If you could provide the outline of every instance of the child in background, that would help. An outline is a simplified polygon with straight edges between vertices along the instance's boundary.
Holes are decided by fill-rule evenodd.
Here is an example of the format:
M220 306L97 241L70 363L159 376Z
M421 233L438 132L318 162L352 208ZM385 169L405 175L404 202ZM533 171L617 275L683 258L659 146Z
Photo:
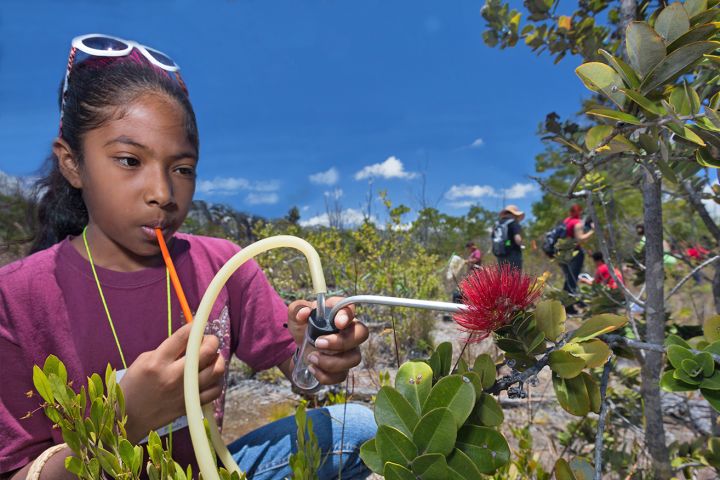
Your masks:
M61 131L53 143L46 176L39 183L38 227L30 256L0 269L0 478L25 479L35 460L40 479L75 478L63 467L70 450L62 446L62 435L38 409L38 396L26 398L26 392L33 391L32 368L54 353L66 364L69 379L78 390L93 372L103 372L109 362L117 371L126 401L128 438L137 443L151 431L160 429L184 416L183 382L184 350L190 332L173 293L153 229L161 228L192 309L197 309L203 292L217 271L240 248L225 240L177 233L189 210L195 187L200 145L195 116L177 66L167 55L135 43L102 35L88 35L74 38L60 100ZM277 365L289 379L295 352L302 341L312 303L299 300L286 307L255 262L247 262L231 277L214 305L200 351L199 374L201 403L215 402L217 420L221 422L228 364L233 353L257 371ZM339 405L310 413L325 461L319 477L335 478L342 463L342 478L359 478L369 473L358 456L360 445L375 434L374 414L364 407ZM237 462L251 479L284 478L289 475L288 458L296 443L294 418L283 419L248 434L229 446ZM335 317L340 333L318 338L311 368L322 384L340 383L361 360L358 346L368 337L367 329L347 308ZM180 422L173 425L173 456L180 465L196 464L187 428Z
M596 271L593 279L589 279L583 276L580 276L579 281L585 284L592 285L593 283L606 286L611 289L616 289L619 287L610 273L609 267L604 261L602 253L598 251L592 253L592 258L596 266ZM614 272L619 281L623 283L623 278L619 269L615 268Z

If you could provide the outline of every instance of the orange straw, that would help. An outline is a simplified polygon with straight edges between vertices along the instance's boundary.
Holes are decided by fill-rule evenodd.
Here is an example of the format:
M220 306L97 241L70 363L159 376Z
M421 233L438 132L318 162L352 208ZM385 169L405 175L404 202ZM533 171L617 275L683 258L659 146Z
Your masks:
M169 272L172 283L177 295L184 315L187 323L192 322L192 314L175 268L168 250L167 246L163 237L161 229L157 228L155 230L164 261Z

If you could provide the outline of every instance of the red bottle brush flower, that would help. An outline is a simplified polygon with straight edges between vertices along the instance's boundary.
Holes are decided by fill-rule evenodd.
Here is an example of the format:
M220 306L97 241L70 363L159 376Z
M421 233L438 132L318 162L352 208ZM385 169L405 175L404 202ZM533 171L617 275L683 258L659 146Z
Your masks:
M542 292L542 282L536 278L522 273L523 272L506 264L501 266L494 265L486 266L476 269L461 282L460 287L464 303L468 309L454 315L454 319L461 329L470 334L469 342L479 342L498 329L509 324L516 318L518 314L530 308L540 296Z

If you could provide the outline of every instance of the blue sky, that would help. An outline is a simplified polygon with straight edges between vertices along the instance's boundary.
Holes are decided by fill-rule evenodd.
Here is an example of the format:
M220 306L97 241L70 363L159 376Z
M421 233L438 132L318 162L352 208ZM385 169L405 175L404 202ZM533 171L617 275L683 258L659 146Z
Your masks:
M181 66L198 119L201 137L201 158L196 198L229 204L238 209L269 217L283 216L293 204L300 208L303 222L322 223L327 198L336 198L350 219L365 207L370 181L374 192L385 189L393 201L418 209L425 175L427 203L453 215L463 214L475 202L493 210L500 207L503 197L525 209L541 195L528 176L534 172L534 157L542 148L534 131L549 111L572 116L586 92L573 72L578 62L570 57L555 67L549 57L538 57L522 47L503 51L486 47L482 41L481 1L366 0L362 2L320 0L150 1L61 1L2 0L0 12L0 170L13 175L32 175L46 156L57 127L56 89L63 75L71 38L82 33L101 32L135 40L169 54ZM381 210L376 199L372 212Z

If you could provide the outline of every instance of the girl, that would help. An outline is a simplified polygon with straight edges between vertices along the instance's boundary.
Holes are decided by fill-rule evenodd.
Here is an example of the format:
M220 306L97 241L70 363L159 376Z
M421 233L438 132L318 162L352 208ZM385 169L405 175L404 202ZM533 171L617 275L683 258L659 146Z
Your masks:
M581 218L583 210L581 205L577 204L572 204L569 210L569 216L562 220L566 228L566 237L574 240L575 245L574 255L568 263L559 263L565 277L563 288L568 293L573 296L577 293L577 287L578 279L583 267L585 255L583 245L594 233L593 228L586 232L584 228L584 223ZM567 313L573 314L578 313L574 304L566 307Z
M153 229L161 227L191 306L197 308L203 293L216 271L240 249L229 241L177 233L187 214L194 193L199 142L195 116L177 66L167 55L135 43L99 34L74 38L60 100L60 133L53 143L49 174L39 182L42 194L38 207L39 226L30 256L0 269L0 468L3 478L23 479L31 472L43 479L74 478L64 468L64 460L70 453L52 423L39 411L28 418L22 417L38 408L38 397L26 398L26 392L33 390L32 369L54 353L66 364L69 378L78 389L93 372L103 372L109 362L117 371L126 400L128 439L137 443L152 430L159 430L184 415L182 381L185 347L189 332L176 297L172 293ZM214 307L200 352L199 377L201 402L216 402L216 418L222 420L226 368L233 353L256 370L277 366L290 378L295 350L302 341L311 303L297 300L288 309L255 263L248 262L232 276ZM312 412L312 419L326 460L320 473L325 479L337 473L342 463L344 479L362 477L368 472L357 456L360 444L375 434L371 411L349 404L345 419L341 407ZM230 448L241 468L252 478L282 478L289 475L288 457L295 443L292 417L266 426L235 441ZM360 362L359 344L367 338L368 331L347 309L336 318L340 333L316 340L321 351L311 359L316 376L325 385L342 381L352 367ZM173 426L173 455L182 466L195 462L187 428L178 420Z

